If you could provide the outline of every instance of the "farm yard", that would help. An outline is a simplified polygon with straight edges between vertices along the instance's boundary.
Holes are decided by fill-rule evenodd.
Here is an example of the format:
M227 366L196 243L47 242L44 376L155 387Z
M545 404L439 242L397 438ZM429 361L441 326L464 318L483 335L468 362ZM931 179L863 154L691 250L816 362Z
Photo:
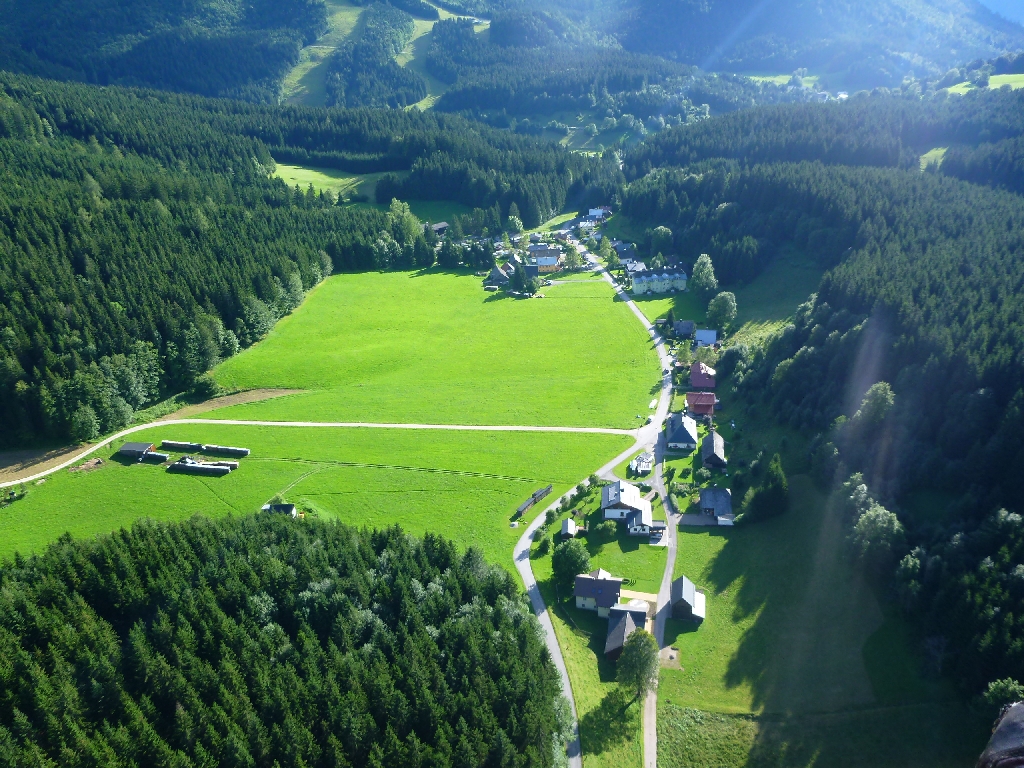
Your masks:
M612 289L605 284L592 281L547 287L543 299L521 300L482 292L477 276L434 271L334 276L315 289L297 311L280 322L266 340L220 365L213 374L221 385L231 389L273 387L304 389L309 393L217 410L210 416L233 419L585 426L632 428L652 397L651 387L658 377L658 364L647 335L624 304L612 301Z
M555 495L563 493L610 456L629 447L629 437L599 434L441 431L192 425L169 423L132 435L131 439L158 443L165 439L244 445L253 451L230 476L209 478L168 474L161 465L121 463L112 456L122 440L97 453L104 463L94 471L72 472L61 470L38 485L30 484L28 497L0 511L0 557L37 552L66 531L77 537L112 532L142 517L165 521L179 520L198 513L214 516L252 513L277 493L315 514L359 526L380 527L399 523L409 533L440 532L463 546L478 546L489 560L511 569L511 551L521 532L508 524L517 506L539 488L553 482Z

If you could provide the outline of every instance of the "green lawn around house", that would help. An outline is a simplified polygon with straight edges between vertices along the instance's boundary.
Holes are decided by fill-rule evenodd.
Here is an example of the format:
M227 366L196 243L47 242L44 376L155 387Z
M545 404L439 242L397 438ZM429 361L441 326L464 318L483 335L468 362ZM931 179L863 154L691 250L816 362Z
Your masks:
M810 766L965 765L964 756L977 754L979 733L967 721L960 730L945 730L938 724L957 718L971 720L944 682L924 679L910 633L899 618L886 615L874 592L845 555L842 521L806 475L790 475L791 507L781 518L730 528L681 528L674 576L687 575L707 596L707 618L699 628L688 622L669 620L665 641L678 650L678 668L663 666L659 692L659 743L659 763L670 768L694 765Z
M595 281L545 287L543 299L519 299L483 291L479 277L433 270L425 272L345 274L331 277L310 293L301 307L277 324L267 339L223 363L213 372L219 384L229 388L283 387L310 390L305 393L213 411L211 417L274 420L558 425L633 428L659 385L658 360L645 330L607 284Z
M165 521L184 519L196 513L214 516L252 513L277 493L317 514L359 526L380 527L398 523L414 535L429 531L445 535L463 546L478 546L489 560L512 569L511 551L522 530L508 525L516 508L534 491L553 483L555 498L631 443L626 436L561 433L519 433L176 424L169 422L130 436L132 441L158 442L165 439L245 446L253 451L235 471L224 477L197 477L167 473L161 465L122 463L112 456L121 441L97 453L105 463L93 472L58 471L39 485L29 485L28 497L0 510L0 557L37 552L66 531L77 537L108 533L144 517Z

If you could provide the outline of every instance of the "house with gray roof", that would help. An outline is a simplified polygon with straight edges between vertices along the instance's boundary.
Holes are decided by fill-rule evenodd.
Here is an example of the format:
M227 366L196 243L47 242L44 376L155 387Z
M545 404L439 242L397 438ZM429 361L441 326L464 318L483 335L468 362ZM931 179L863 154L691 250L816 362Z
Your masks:
M705 594L696 589L695 585L685 576L681 576L672 583L670 595L670 602L673 619L690 620L700 623L706 618L706 598Z
M611 607L618 604L621 591L621 586L624 579L620 577L615 577L602 569L597 569L589 573L576 575L574 586L574 595L577 608L596 611L599 617L607 617Z
M615 620L609 619L605 650L606 658L613 661L617 660L621 654L624 646L630 636L638 627L631 613L622 613L617 616Z
M696 330L695 322L690 320L676 320L673 324L673 330L676 336L680 338L689 338L693 337Z
M651 511L651 502L643 498L638 487L620 480L614 482L602 487L601 511L604 519L625 520L631 512Z
M725 442L721 435L713 428L704 438L701 445L701 454L703 466L708 469L722 469L726 468L728 463L725 454Z
M698 428L695 419L682 413L675 412L670 415L666 425L666 447L671 451L691 451L696 450L698 443Z
M702 513L714 517L718 525L733 525L735 517L732 506L731 489L721 488L716 485L700 489L699 505Z

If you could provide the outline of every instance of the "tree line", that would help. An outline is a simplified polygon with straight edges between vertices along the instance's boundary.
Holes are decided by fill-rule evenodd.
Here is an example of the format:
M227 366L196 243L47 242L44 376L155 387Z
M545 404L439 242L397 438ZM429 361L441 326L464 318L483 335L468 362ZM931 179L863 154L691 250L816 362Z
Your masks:
M369 532L331 523L259 515L215 521L200 517L172 526L144 522L110 536L78 542L65 535L42 555L0 565L0 642L7 664L0 694L0 759L7 765L59 761L76 766L92 765L99 754L131 764L174 767L223 766L548 766L562 763L572 724L557 675L530 607L506 571L486 564L475 549L461 555L452 543L433 534L416 541L397 528Z

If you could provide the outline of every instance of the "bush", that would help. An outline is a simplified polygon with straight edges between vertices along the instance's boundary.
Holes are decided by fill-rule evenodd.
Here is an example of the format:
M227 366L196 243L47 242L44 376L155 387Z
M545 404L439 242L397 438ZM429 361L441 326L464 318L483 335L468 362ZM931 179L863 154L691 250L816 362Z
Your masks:
M95 412L90 406L83 404L76 410L72 416L70 428L71 436L74 440L81 442L89 441L98 437L100 429L99 421Z
M788 509L788 481L782 468L780 454L775 454L769 464L764 480L749 496L745 502L746 508L743 516L749 520L760 520L780 515Z
M711 478L711 472L707 468L701 467L694 473L694 477L697 483L701 483L708 482Z
M207 373L197 378L190 388L188 393L190 397L199 400L206 400L216 396L220 392L220 388L211 375Z
M557 515L555 509L550 509L546 512L545 519L545 525L549 525L555 522Z
M617 529L618 527L615 521L611 520L605 520L595 526L593 530L596 538L600 540L610 540L617 537Z
M538 546L537 553L540 555L547 555L551 548L551 538L544 536L546 537L542 538Z
M867 571L878 576L890 569L905 549L905 532L896 515L874 502L858 519L849 538L850 544L856 557L861 561Z
M997 713L1005 706L1024 700L1024 685L1011 678L1006 678L991 682L982 696L983 700Z

